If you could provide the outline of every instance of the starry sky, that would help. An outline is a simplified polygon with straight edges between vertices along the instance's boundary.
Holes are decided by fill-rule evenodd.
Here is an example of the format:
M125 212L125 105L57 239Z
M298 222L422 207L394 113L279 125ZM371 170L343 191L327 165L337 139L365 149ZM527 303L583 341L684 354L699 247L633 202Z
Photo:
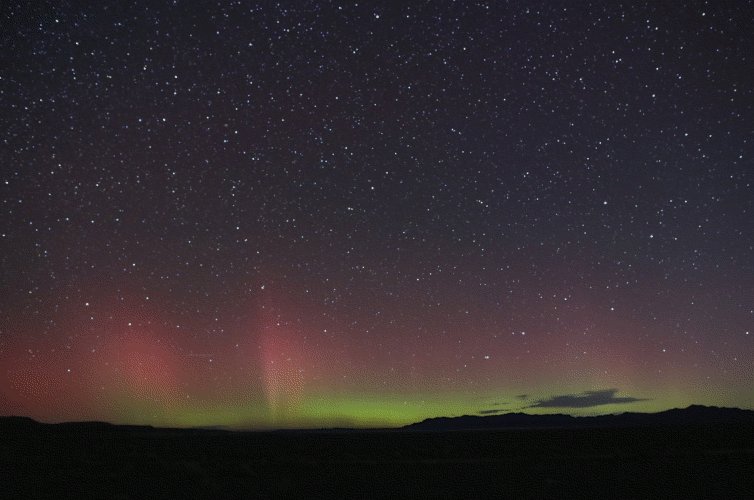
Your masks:
M649 411L700 404L754 408L754 353L754 6L750 1L706 2L435 1L431 2L69 2L4 2L0 44L0 415L28 415L43 421L88 420L175 426L223 426L243 428L400 425L428 417L509 412L590 414Z

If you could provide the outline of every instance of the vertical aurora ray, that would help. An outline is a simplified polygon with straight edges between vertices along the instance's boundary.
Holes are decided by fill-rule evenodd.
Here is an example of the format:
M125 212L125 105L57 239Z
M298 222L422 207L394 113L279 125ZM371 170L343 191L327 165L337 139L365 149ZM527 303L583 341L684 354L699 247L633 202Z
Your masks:
M294 418L302 397L304 388L303 370L302 366L303 356L301 348L291 334L283 328L272 326L263 328L260 341L260 361L263 368L264 391L272 422L278 424L289 422Z

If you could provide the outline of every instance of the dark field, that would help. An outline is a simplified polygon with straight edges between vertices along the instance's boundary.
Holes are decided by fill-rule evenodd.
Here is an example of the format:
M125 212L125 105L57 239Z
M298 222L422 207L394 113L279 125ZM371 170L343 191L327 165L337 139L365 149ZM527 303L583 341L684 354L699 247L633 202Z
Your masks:
M10 498L242 498L386 498L575 497L630 498L663 497L696 498L754 498L754 430L750 427L721 429L708 426L661 428L566 429L431 432L379 431L234 433L219 431L167 430L87 424L41 425L25 421L0 421L0 474L4 494Z

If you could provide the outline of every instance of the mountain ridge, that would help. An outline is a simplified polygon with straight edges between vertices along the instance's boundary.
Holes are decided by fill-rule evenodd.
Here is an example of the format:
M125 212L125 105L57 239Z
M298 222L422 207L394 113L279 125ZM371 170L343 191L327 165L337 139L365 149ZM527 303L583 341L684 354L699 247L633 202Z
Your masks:
M519 412L490 415L465 415L454 417L435 417L407 425L402 429L413 430L478 430L541 428L584 428L680 425L703 425L754 424L754 411L736 408L696 405L691 405L685 408L675 408L655 413L628 412L615 414L592 416L574 416L560 413L536 415Z
M595 428L694 425L726 425L735 424L754 425L754 410L736 408L699 405L691 405L685 408L675 408L653 413L627 412L616 414L589 416L574 416L562 413L548 414L532 414L521 412L506 413L491 415L464 415L452 417L442 416L429 418L400 427L395 428L363 429L359 428L271 429L263 430L269 432L322 432L401 431L489 430L559 428ZM155 427L147 425L114 424L101 421L77 421L54 423L43 423L26 416L0 416L0 431L19 430L43 427L51 427L61 429L85 428L103 430L110 429L150 431L237 432L253 431L212 426L206 427Z

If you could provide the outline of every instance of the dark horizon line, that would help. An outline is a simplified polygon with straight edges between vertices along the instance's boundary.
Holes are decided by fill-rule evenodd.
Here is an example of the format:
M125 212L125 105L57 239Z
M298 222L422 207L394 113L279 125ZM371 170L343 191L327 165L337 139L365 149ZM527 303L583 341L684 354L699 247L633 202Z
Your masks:
M437 421L448 421L464 419L493 420L510 415L533 417L565 417L585 421L591 419L608 419L625 415L659 415L675 411L687 411L693 409L726 410L735 410L751 413L754 417L754 408L745 408L730 406L720 406L697 404L691 404L683 408L675 407L653 412L636 412L630 411L597 415L573 415L566 413L529 413L522 411L511 411L503 413L489 414L466 414L454 416L444 416L428 417L424 419L399 426L391 427L347 427L343 426L321 427L240 427L217 425L195 426L182 427L178 426L158 426L147 424L141 424L115 423L102 420L76 420L53 422L47 422L23 415L0 415L0 422L15 420L26 421L37 425L50 426L87 425L107 427L132 428L140 428L158 430L194 431L253 432L285 432L370 431L391 431L412 430L412 427L423 423Z

